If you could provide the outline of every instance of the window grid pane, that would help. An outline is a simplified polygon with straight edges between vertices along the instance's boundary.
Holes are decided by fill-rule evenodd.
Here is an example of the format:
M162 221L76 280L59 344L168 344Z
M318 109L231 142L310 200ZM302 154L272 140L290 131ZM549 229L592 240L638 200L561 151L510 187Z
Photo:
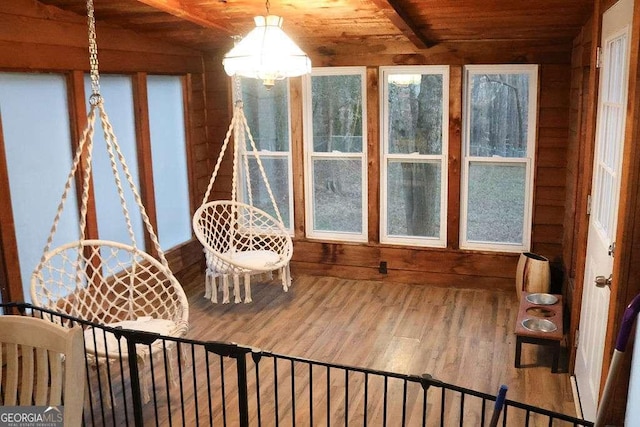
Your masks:
M366 176L366 128L364 96L365 71L364 67L335 67L324 69L314 69L311 76L304 77L304 122L307 160L306 186L307 190L306 209L307 237L351 241L367 241L367 228L366 217L367 211Z
M265 171L269 184L282 218L285 228L292 228L290 222L291 214L289 210L290 202L288 164L288 157L276 157L261 155L260 160ZM264 211L276 219L278 218L274 207L270 197L264 180L258 166L255 156L249 154L249 167L251 191L254 206Z
M362 170L361 161L340 159L336 160L316 159L313 163L314 188L313 195L314 217L314 230L331 232L362 233Z
M72 162L71 140L65 75L59 74L0 73L0 109L2 116L3 133L15 234L25 301L30 303L30 278L34 268L40 260L63 190ZM52 248L77 240L79 235L78 217L76 192L72 189L68 195L53 243Z
M153 176L158 238L162 249L167 250L190 239L192 234L189 195L184 118L182 84L181 78L177 76L148 76L147 81L150 132Z
M289 138L289 123L288 84L286 80L277 80L270 90L265 87L261 80L246 78L241 78L243 108L248 125L255 143L258 150L263 150L283 152L288 152L290 147ZM246 151L253 151L248 137L246 138Z
M401 74L390 74L388 78L388 96L387 100L389 113L388 141L387 148L389 154L408 154L412 153L425 154L442 154L443 75L417 74L413 75ZM407 76L415 77L411 83L407 83L402 79Z
M527 156L528 101L529 75L525 74L506 74L475 74L470 77L471 93L469 155L480 157L512 157L523 158Z
M469 166L468 211L467 224L467 240L479 242L507 243L522 244L523 223L525 203L525 186L526 164L503 164L472 162Z
M421 163L413 162L390 162L388 166L387 189L387 228L389 236L403 236L439 238L440 232L441 166L440 162Z
M289 230L293 231L293 204L291 176L290 130L289 111L289 97L288 80L278 80L272 88L267 89L260 80L248 78L240 78L242 91L243 110L258 153L254 151L248 136L246 138L246 153L249 166L249 183L246 182L247 172L242 174L243 182L239 183L239 199L245 203L250 203L249 190L251 191L252 204L277 219L275 208L266 188L265 179L267 179L285 227ZM262 176L257 163L256 155L258 155L265 171L266 177ZM240 166L244 169L244 161Z
M312 76L312 90L313 144L314 152L342 152L359 153L363 152L362 117L362 75L334 75L330 76Z
M446 185L447 127L442 124L448 123L448 67L436 66L411 66L407 67L381 67L383 99L382 112L383 158L381 184L381 242L408 245L446 247Z
M108 154L100 120L96 118L92 164L93 181L95 193L95 201L99 238L105 240L110 240L127 244L132 244L131 238L129 234ZM102 75L100 80L101 88L101 94L105 100L105 106L113 131L132 177L135 186L140 192L140 184L138 170L137 147L135 128L135 118L133 104L133 91L131 77L122 75ZM118 165L118 173L121 178L124 196L137 245L141 248L145 247L144 232L144 226L140 210L129 185L126 181L121 165ZM124 266L115 259L109 258L105 252L109 249L103 248L103 257L110 260L104 271L117 271ZM91 93L91 81L89 75L85 73L85 93ZM91 108L87 99L87 109Z
M534 65L489 65L466 67L464 124L465 123L461 216L461 248L520 252L529 250L531 237L531 216L533 197L531 184L534 167L532 155L535 151L536 113L538 67Z

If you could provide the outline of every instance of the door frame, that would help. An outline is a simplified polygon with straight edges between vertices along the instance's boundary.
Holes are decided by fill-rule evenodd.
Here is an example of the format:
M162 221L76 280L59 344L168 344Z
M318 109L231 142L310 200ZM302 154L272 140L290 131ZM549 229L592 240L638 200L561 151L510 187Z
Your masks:
M617 232L607 330L605 341L601 378L600 393L604 386L623 313L628 303L640 290L640 245L634 245L634 241L640 241L640 188L636 183L640 182L640 150L636 149L633 141L640 141L640 41L640 0L634 0L633 22L631 31L628 96L621 176ZM599 69L596 68L597 50L601 36L602 15L615 1L595 0L592 18L592 42L590 58L589 95L584 153L580 166L581 178L579 184L584 190L576 207L577 229L577 257L575 289L572 304L569 339L571 344L570 359L570 372L574 369L576 352L575 339L577 329L579 325L585 267L588 225L589 221L587 213L588 203L587 199L591 189L594 155L598 95ZM631 363L631 357L627 357L621 367L610 408L609 422L621 424L624 420ZM626 352L631 353L628 347Z

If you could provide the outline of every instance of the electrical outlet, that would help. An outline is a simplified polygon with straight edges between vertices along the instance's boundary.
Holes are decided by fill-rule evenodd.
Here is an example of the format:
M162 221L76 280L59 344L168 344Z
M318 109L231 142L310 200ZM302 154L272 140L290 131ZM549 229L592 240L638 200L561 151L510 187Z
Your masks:
M380 261L379 268L379 273L383 274L387 274L388 273L387 268L387 262L385 261Z

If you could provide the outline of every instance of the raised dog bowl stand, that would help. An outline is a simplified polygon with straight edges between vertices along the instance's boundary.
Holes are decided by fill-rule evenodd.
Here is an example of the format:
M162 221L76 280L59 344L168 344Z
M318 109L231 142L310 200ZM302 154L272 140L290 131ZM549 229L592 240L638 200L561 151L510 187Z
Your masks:
M542 305L529 302L526 298L530 293L522 291L515 329L516 339L515 368L521 368L521 348L523 343L541 345L550 347L553 353L553 359L551 371L557 374L560 351L560 346L563 336L563 330L562 295L555 295L558 300L554 304ZM527 329L523 324L523 320L532 319L545 319L554 323L557 328L552 331L538 331Z

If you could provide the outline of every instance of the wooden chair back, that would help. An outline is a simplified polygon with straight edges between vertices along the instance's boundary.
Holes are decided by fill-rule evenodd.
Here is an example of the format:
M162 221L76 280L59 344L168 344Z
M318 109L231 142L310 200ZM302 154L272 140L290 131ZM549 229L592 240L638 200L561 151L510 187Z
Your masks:
M82 414L84 401L85 379L85 359L82 329L78 326L71 328L65 328L43 319L25 316L1 315L0 320L0 364L1 368L0 373L0 406L55 406L64 405L64 426L78 426L82 424Z

